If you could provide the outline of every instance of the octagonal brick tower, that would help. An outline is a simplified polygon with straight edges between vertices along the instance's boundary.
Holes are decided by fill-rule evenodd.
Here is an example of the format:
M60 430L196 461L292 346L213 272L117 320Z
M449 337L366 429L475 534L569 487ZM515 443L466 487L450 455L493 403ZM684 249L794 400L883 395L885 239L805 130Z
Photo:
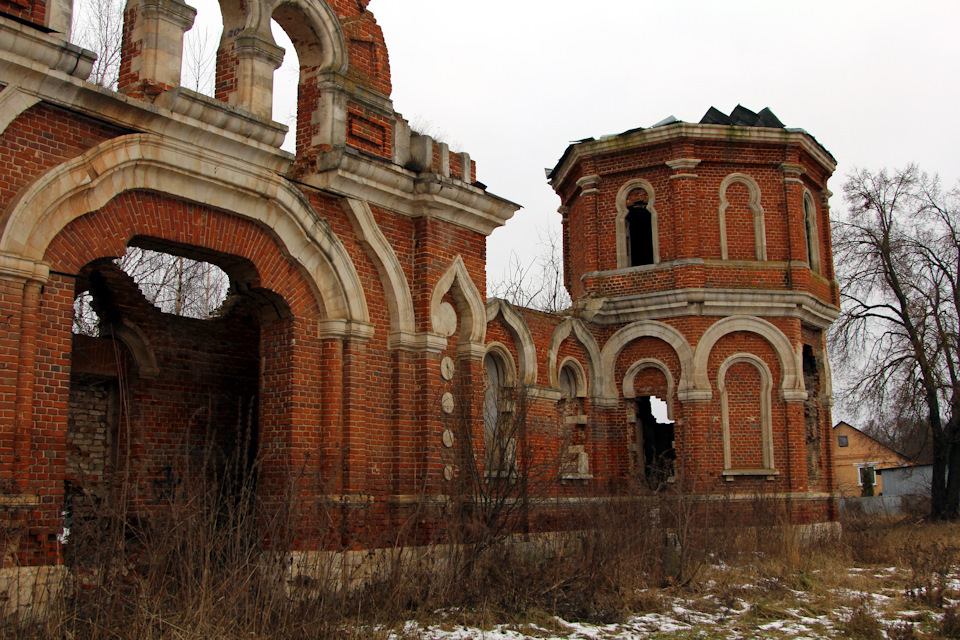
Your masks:
M644 445L649 459L651 431L640 425L649 418L636 400L653 396L666 400L673 421L674 479L696 494L755 495L760 491L781 496L789 505L794 523L834 521L829 427L832 398L823 333L839 312L832 257L827 182L837 164L831 154L803 129L786 128L768 108L756 113L739 106L728 116L712 107L698 124L667 119L653 127L571 144L547 177L562 201L565 283L574 302L572 313L587 326L601 347L606 388L592 393L611 434L625 425L629 447L614 444L602 455L612 474L643 476Z

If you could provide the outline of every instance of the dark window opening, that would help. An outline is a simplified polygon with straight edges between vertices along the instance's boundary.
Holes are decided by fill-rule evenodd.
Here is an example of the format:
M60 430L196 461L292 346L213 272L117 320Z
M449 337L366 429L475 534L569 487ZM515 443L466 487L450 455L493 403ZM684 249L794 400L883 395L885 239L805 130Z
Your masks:
M848 440L848 436L844 435L840 435L839 437L838 435L838 446L841 447L845 447L849 446Z
M655 396L639 396L636 402L636 423L639 479L653 490L659 490L665 487L669 479L673 477L676 455L674 445L675 431L673 422L660 422L654 414L654 401L661 403Z
M804 227L806 246L806 255L809 268L815 271L819 271L819 266L818 255L816 247L818 240L815 233L815 221L814 217L815 213L812 209L811 203L805 199L804 202Z
M629 206L625 221L628 256L629 266L637 266L654 264L652 216L650 212L646 207L646 203L641 201Z

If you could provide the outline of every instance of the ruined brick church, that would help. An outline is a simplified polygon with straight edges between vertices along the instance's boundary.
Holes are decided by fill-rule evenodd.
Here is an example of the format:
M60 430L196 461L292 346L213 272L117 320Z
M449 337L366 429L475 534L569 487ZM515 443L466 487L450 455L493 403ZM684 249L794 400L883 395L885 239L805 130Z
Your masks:
M117 92L86 82L95 56L69 42L70 0L0 0L0 508L6 532L5 562L40 565L60 562L66 505L93 505L122 484L145 517L210 468L197 461L207 450L244 451L266 504L294 495L335 505L337 536L321 543L351 548L381 545L427 504L441 504L472 462L489 482L507 482L535 461L557 461L529 516L528 529L551 526L548 515L590 499L677 490L708 500L774 496L795 525L817 528L836 523L829 431L831 386L823 333L839 311L831 250L827 183L836 161L810 134L783 126L770 111L708 112L698 124L669 120L650 128L572 144L548 174L563 216L563 274L574 305L555 315L485 298L485 239L520 207L488 192L471 157L417 132L393 109L387 49L366 0L225 1L214 98L180 87L183 36L196 12L181 0L128 1ZM227 300L208 318L185 317L158 310L115 262L132 246L214 264L230 276ZM279 149L288 128L271 120L273 74L284 54L271 37L271 17L289 34L300 62L295 155ZM98 317L95 335L74 332L75 302L86 295ZM522 406L531 429L504 440L498 430ZM455 455L466 437L476 458L471 462ZM430 540L429 526L409 541ZM653 415L660 400L668 416Z

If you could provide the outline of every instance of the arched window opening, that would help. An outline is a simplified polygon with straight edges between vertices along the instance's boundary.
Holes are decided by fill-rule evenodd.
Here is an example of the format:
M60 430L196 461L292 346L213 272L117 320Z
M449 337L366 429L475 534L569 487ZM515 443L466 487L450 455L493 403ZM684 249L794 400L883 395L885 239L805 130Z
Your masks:
M297 141L300 128L300 112L308 119L312 113L312 109L299 109L299 102L307 97L301 94L304 89L301 83L301 65L295 45L285 29L290 27L286 19L283 26L274 18L271 22L271 30L275 43L284 49L283 62L274 74L272 114L275 121L286 125L290 128L280 148L291 153L297 153L298 149ZM278 11L283 19L289 13L294 14L304 20L297 10L290 8L288 5ZM299 18L291 17L290 22Z
M628 210L625 220L625 231L627 240L628 260L631 267L654 264L654 255L652 217L645 201L639 200L628 206Z
M807 193L803 199L804 209L804 227L806 254L808 264L812 270L818 273L820 272L819 249L819 245L816 221L816 210L811 197Z
M226 299L230 284L230 278L221 268L209 262L131 245L124 255L116 260L116 264L134 280L145 298L162 312L189 318L204 319L214 317Z
M516 448L516 440L515 425L512 419L513 408L510 403L510 392L506 367L502 359L498 354L491 352L484 357L485 378L484 397L484 441L486 453L486 467L488 476L503 477L511 477L515 476Z
M565 440L562 445L564 453L561 457L560 477L564 480L585 480L591 478L586 438L587 417L583 405L584 385L582 369L571 359L561 369L558 378L562 398L558 401L558 410L561 420L561 427Z
M675 446L675 430L673 421L667 418L667 403L655 396L637 396L636 401L636 432L639 480L652 490L662 490L674 478L676 457Z

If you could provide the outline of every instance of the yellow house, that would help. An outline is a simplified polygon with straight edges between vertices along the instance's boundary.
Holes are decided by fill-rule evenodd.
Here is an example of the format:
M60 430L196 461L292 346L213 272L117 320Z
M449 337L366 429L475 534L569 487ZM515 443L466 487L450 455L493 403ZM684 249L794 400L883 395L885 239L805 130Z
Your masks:
M838 492L842 498L859 497L863 495L864 484L874 484L874 495L880 495L882 491L882 475L876 473L876 469L900 466L911 466L915 463L910 459L876 440L845 422L841 421L834 428L834 466Z

